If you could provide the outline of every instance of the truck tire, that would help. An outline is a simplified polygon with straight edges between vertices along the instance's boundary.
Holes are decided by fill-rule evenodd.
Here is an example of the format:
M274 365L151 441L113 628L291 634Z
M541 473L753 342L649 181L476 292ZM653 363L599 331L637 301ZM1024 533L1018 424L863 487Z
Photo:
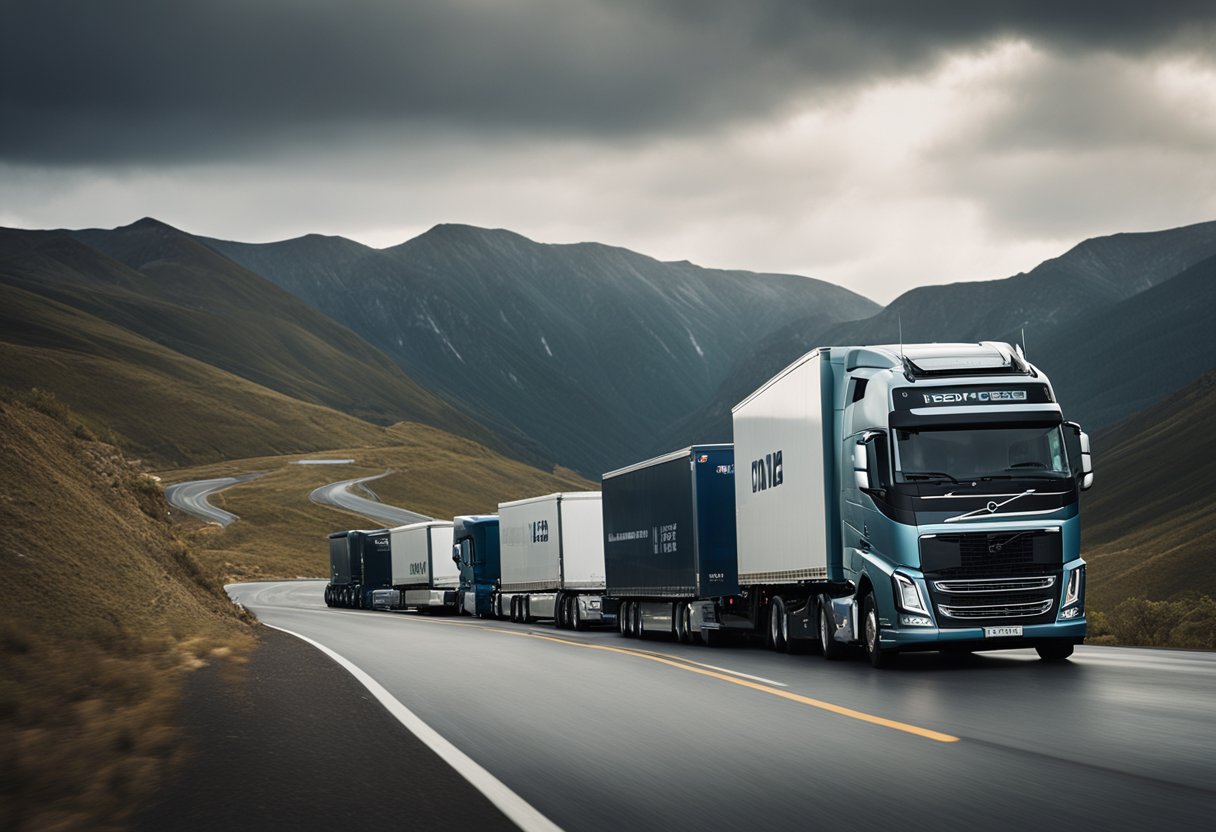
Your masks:
M510 604L510 622L519 623L519 596L512 596Z
M768 629L766 641L774 651L783 652L787 651L789 643L788 626L784 601L780 596L774 596L769 603Z
M570 623L571 630L580 631L585 629L579 602L579 597L576 595L570 597L570 610L568 618Z
M846 646L834 639L834 628L829 612L830 602L826 603L821 602L816 604L820 648L824 658L833 661L843 659L847 652Z
M893 665L897 654L892 651L882 649L880 642L880 627L874 597L872 591L864 596L862 604L862 639L863 649L872 666L876 668L884 668Z
M630 628L631 615L630 610L631 606L631 602L627 601L621 601L618 611L618 628L620 635L627 638L632 637L631 626Z
M687 643L690 639L689 626L689 622L688 618L690 614L689 605L685 602L680 601L675 603L673 615L673 628L676 640L680 643Z
M1074 653L1074 645L1070 643L1056 641L1058 642L1047 642L1038 644L1035 648L1041 660L1047 662L1059 662L1067 659Z

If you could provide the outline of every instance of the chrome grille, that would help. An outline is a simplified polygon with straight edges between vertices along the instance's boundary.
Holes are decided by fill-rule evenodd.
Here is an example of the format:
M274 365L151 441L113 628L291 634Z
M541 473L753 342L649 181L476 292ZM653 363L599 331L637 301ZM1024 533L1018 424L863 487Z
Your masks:
M1054 602L1050 599L1028 603L975 606L957 606L939 605L938 609L941 614L950 618L963 619L994 619L1034 617L1048 612L1052 607Z
M933 581L933 588L939 591L955 594L1003 592L1019 592L1049 589L1055 585L1055 575L1030 578L948 580Z

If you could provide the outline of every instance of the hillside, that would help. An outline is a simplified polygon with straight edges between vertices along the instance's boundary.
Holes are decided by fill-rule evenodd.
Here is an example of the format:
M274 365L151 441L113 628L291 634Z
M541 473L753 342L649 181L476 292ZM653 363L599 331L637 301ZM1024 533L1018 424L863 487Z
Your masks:
M309 503L307 496L315 488L335 481L394 472L370 484L382 501L442 519L460 514L496 512L498 502L562 491L596 490L599 486L568 471L545 473L475 443L421 424L403 423L387 429L387 438L395 443L384 447L336 449L323 454L328 458L353 458L349 465L297 465L298 456L252 458L170 472L173 482L263 471L263 476L213 495L212 504L239 515L240 521L222 530L210 525L198 528L192 540L201 562L218 586L225 581L328 576L327 533L337 529L368 528L369 520L338 509Z
M1187 591L1216 596L1216 567L1210 554L1216 549L1216 528L1210 510L1212 494L1216 491L1216 437L1208 427L1216 423L1216 371L1211 371L1173 396L1094 437L1095 487L1083 496L1083 552L1090 565L1087 604L1096 609L1108 610L1125 597L1140 596L1161 601Z
M190 668L250 644L250 632L217 586L206 582L196 561L171 529L160 489L111 446L98 441L53 398L34 395L31 408L7 392L0 402L0 514L0 560L8 591L0 612L0 738L0 826L7 829L111 828L156 786L168 761L177 753L173 713L183 678Z
M439 425L487 440L489 433L426 391L365 340L269 282L222 257L181 232L150 219L111 231L43 232L0 230L0 282L83 312L170 349L300 401L327 406L367 421L388 425L404 418Z
M1129 299L1102 309L1087 310L1031 348L1031 359L1049 374L1065 411L1094 433L1165 398L1216 366L1216 338L1212 334L1210 311L1216 308L1216 255L1193 265L1180 274Z
M193 465L235 457L317 450L338 444L352 446L384 444L385 429L327 408L302 402L186 356L76 308L0 283L0 383L18 390L39 387L53 391L94 430L154 466Z
M814 313L830 323L871 315L880 307L844 289L809 278L702 269L687 263L664 263L624 249L597 244L544 245L507 231L444 224L406 243L383 251L357 248L351 241L313 236L264 246L206 240L214 249L262 275L363 335L421 382L507 437L544 448L552 458L591 476L659 450L666 426L700 406L734 363L769 329Z
M904 343L994 340L1020 341L1024 327L1029 357L1049 374L1069 416L1091 429L1107 426L1166 396L1216 364L1216 339L1204 336L1204 310L1211 308L1213 258L1216 254L1216 221L1166 231L1120 234L1088 240L1026 273L1000 280L921 287L906 292L877 314L867 319L826 326L821 318L809 317L769 329L735 365L704 406L674 424L673 435L696 435L699 441L727 441L730 437L730 409L753 389L810 349L821 345L899 343L901 322ZM1128 343L1153 345L1129 354ZM1148 367L1149 356L1171 356ZM1129 360L1140 372L1128 372Z

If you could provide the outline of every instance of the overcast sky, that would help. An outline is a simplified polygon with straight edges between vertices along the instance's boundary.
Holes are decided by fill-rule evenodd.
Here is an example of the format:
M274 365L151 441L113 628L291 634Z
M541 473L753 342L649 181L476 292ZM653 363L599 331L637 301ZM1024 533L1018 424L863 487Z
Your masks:
M149 214L193 233L260 242L310 233L340 234L377 247L394 245L444 221L508 228L543 242L599 241L700 265L800 273L839 283L884 303L915 285L1009 276L1095 235L1166 228L1216 219L1216 2L1190 2L946 2L895 0L205 0L5 0L0 39L0 225L29 228L118 226Z

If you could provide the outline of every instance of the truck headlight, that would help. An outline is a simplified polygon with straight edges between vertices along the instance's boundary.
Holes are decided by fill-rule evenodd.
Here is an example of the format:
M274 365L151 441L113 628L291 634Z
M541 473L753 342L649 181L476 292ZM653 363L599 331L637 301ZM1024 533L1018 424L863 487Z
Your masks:
M1078 602L1082 588L1084 567L1077 567L1070 572L1066 589L1065 599L1063 606L1067 607Z
M917 586L910 578L899 573L894 573L893 578L897 602L901 609L907 612L928 615L928 611Z

